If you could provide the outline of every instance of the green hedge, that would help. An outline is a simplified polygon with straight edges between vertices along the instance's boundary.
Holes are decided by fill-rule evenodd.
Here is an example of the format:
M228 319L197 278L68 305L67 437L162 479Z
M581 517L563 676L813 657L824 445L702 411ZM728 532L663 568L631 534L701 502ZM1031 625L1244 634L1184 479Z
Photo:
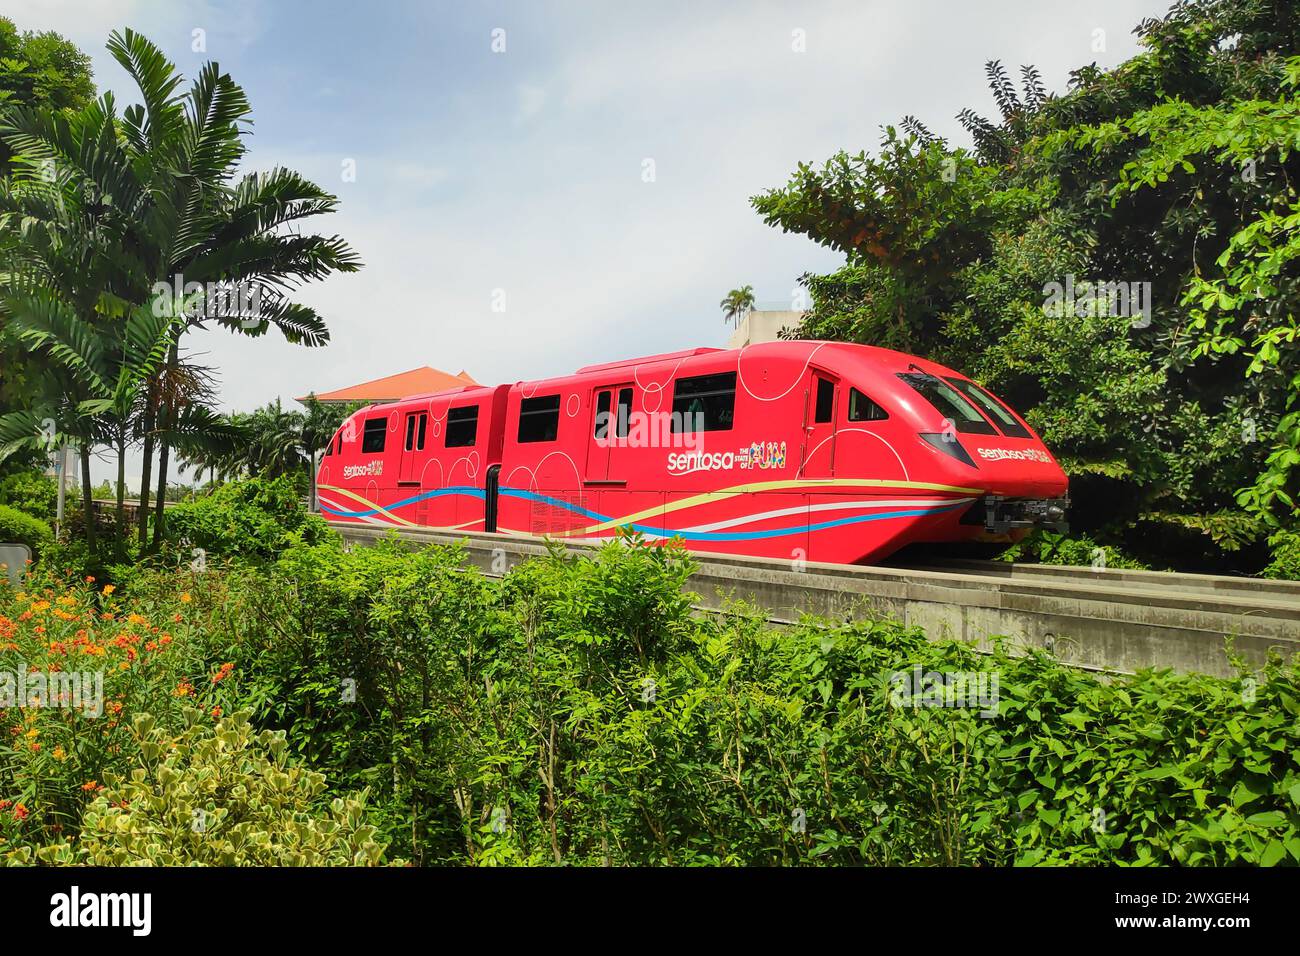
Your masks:
M166 511L166 529L169 542L188 556L190 548L202 548L210 558L263 560L272 558L291 542L301 540L311 543L322 540L331 533L323 519L306 511L293 481L286 476L272 480L251 478L218 486L212 493L175 504Z
M34 559L38 556L54 542L53 531L47 523L41 520L7 505L0 505L0 543L19 543L27 545L32 551Z
M13 473L0 478L0 504L8 505L43 521L51 522L55 518L57 506L57 482L39 471L30 470ZM69 504L76 505L77 491L75 485L68 495Z

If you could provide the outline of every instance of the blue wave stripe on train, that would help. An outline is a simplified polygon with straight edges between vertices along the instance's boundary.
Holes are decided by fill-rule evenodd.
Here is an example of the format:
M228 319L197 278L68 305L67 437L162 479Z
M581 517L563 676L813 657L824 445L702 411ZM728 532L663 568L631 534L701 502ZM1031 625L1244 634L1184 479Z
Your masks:
M783 528L732 532L725 531L711 532L686 531L635 523L627 525L636 531L659 537L680 537L686 540L715 542L757 540L811 532L872 521L940 514L963 507L964 502L952 505L938 505L895 511L850 516L816 523L807 523ZM599 522L608 522L616 519L565 501L522 489L503 487L498 492L503 496L538 502L561 508ZM485 498L484 490L468 486L453 486L419 494L384 507L383 510L391 512L423 500L453 494L462 494L481 499ZM321 510L343 517L359 518L380 514L380 508L351 511L335 509L321 504Z

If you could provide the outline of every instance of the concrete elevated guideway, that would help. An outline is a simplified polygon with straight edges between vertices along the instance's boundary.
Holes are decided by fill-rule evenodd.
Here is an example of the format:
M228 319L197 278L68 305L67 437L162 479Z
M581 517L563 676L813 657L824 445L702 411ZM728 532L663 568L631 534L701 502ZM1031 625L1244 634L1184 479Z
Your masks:
M768 619L778 624L794 622L804 613L837 619L884 614L923 628L931 638L951 637L987 647L990 635L1006 636L1021 647L1047 647L1062 661L1087 669L1126 672L1153 666L1225 676L1234 674L1225 653L1225 637L1233 636L1235 652L1255 667L1261 665L1273 649L1289 660L1300 650L1300 582L1274 582L1245 578L965 561L945 562L924 567L864 567L809 563L799 571L788 561L696 553L699 568L688 586L699 595L699 609L718 612L738 598L765 609ZM457 534L405 529L398 534L412 546L464 542L473 565L494 574L547 550L541 539L494 534ZM391 529L335 525L349 543L373 544ZM566 544L570 550L586 550L590 545Z

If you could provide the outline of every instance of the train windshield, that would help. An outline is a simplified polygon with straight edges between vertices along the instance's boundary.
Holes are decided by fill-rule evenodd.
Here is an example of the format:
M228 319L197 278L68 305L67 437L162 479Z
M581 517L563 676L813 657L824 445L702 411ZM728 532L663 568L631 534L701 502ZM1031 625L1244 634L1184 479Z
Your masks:
M965 433L995 435L997 431L969 400L942 379L925 372L899 373L898 377L908 384L951 422L956 431Z
M990 393L969 381L948 377L948 382L983 409L995 422L1004 434L1013 437L1031 439L1032 435L1015 417L1004 404Z

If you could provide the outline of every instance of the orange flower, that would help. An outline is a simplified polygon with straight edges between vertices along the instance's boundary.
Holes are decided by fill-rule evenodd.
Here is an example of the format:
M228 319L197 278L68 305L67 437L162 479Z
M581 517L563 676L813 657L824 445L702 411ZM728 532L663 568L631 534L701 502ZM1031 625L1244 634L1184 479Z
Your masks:
M80 787L84 791L96 791L103 788L96 780L89 780Z
M183 679L177 686L173 693L174 696L185 697L192 695L194 691L193 685L187 680Z
M106 596L113 594L116 589L114 584L107 584L102 588L102 593Z
M210 713L213 718L220 718L223 712L221 707L222 706L218 705L213 707L212 711Z
M96 579L93 575L88 575L84 578L86 583L94 583Z
M182 616L179 612L173 615L173 623L180 623L182 620Z
M180 599L181 603L187 604L191 602L192 598L189 592L185 592L180 595Z
M13 814L14 818L20 821L24 820L29 816L29 812L23 803L18 803L14 808Z

